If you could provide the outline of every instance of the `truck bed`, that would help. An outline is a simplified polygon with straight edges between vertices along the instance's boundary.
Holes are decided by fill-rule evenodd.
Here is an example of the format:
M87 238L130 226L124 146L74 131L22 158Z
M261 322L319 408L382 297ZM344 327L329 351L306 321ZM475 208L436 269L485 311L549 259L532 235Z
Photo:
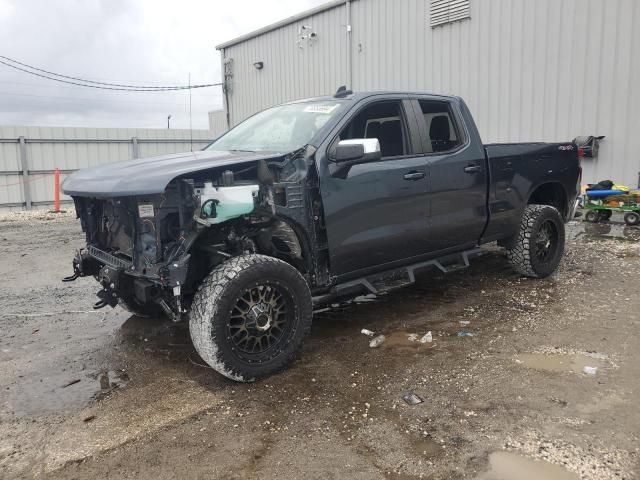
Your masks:
M557 206L566 220L570 210L569 199L576 198L579 191L579 178L576 184L575 172L580 169L577 148L571 141L563 143L520 143L488 144L484 145L489 169L489 182L488 201L489 219L482 243L504 236L504 232L516 232L521 213L527 203L535 203L535 198L531 198L532 192L542 185L555 195Z

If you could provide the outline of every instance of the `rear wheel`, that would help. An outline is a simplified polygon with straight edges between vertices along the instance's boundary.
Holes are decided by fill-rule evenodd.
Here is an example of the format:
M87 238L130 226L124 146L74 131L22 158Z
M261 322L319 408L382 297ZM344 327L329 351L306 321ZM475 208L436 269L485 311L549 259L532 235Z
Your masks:
M250 382L274 373L282 369L292 361L311 327L312 311L312 297L306 281L294 267L278 259L261 255L245 255L231 259L215 268L205 280L194 297L189 323L190 331L195 348L206 363L224 376L237 381Z
M552 274L557 268L564 252L565 238L564 223L557 209L546 205L528 205L523 214L519 231L516 240L507 251L508 259L515 270L522 275L534 278L543 278Z
M597 223L599 220L599 214L598 212L593 210L589 210L585 215L585 221L592 223Z
M627 225L631 226L635 226L640 225L640 214L637 212L629 212L624 215L624 220Z

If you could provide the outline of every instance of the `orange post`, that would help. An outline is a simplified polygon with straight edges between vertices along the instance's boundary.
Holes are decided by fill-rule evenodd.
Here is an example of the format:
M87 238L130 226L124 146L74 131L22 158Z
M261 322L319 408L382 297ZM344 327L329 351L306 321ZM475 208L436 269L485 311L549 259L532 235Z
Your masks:
M60 172L59 168L55 168L54 181L54 211L57 213L61 212L60 211Z

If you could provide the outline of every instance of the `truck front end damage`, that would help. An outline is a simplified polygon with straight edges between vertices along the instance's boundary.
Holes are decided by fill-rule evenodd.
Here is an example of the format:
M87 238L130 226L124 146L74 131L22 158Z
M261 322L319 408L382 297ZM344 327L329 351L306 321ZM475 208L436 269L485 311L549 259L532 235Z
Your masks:
M187 215L192 216L196 206L196 200L189 185L183 185L183 193L178 187L184 182L180 181L163 195L155 195L140 197L126 197L109 199L75 198L76 211L86 235L87 247L77 253L73 263L74 277L94 276L102 286L97 294L99 299L93 308L101 308L108 305L114 307L121 301L131 307L140 306L140 312L147 306L157 306L173 318L179 319L184 309L181 304L182 288L186 283L190 254L185 250L186 243L200 233L197 228L192 228L187 221Z
M320 228L321 213L314 214L314 204L319 209L320 202L313 198L316 182L309 158L314 154L311 147L288 155L235 164L184 174L171 180L161 193L109 197L103 194L93 197L89 194L73 195L77 214L86 236L87 248L78 251L73 261L74 274L64 280L71 281L79 277L92 276L101 284L95 308L120 305L140 315L165 314L175 321L180 321L189 310L192 298L202 281L213 268L231 258L241 255L260 253L283 259L302 272L310 272L319 262L317 251L308 244L317 240Z

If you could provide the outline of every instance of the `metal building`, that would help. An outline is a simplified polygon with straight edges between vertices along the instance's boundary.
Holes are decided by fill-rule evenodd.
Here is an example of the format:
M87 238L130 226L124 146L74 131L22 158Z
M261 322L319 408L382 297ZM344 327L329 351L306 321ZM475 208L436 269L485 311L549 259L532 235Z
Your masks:
M219 45L225 82L225 113L212 113L212 120L232 126L261 109L290 100L332 93L342 84L358 91L395 89L459 95L467 100L485 142L564 141L585 135L607 135L601 145L599 158L584 160L585 182L609 179L636 187L640 170L640 94L640 0L343 0L335 1Z

